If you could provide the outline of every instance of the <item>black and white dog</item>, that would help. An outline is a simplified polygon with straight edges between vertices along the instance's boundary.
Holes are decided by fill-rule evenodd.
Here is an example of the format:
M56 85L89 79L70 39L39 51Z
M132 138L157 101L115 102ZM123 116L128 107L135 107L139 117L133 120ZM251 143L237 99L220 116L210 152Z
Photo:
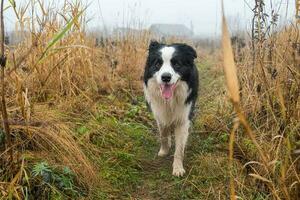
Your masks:
M173 165L173 175L178 176L182 176L185 172L183 165L184 150L188 138L190 123L198 93L198 71L194 63L194 60L197 56L195 50L191 47L185 44L179 44L179 43L168 45L159 43L155 41L151 41L144 73L144 92L146 100L152 111L157 122L160 134L161 146L157 156L164 156L168 154L171 146L171 135L174 130L175 137L175 151Z

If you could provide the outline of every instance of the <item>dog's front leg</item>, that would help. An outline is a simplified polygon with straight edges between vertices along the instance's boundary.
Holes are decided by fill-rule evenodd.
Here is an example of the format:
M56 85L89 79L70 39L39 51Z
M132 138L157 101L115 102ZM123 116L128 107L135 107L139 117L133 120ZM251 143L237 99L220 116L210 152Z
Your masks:
M169 152L170 146L171 148L171 131L170 133L171 129L170 128L162 125L158 123L159 130L160 134L160 142L161 144L160 149L158 153L158 156L162 157L167 155Z
M186 172L185 171L183 167L183 162L185 146L188 138L189 132L189 122L187 119L187 121L175 127L175 151L173 165L173 175L176 176L184 176L182 175Z

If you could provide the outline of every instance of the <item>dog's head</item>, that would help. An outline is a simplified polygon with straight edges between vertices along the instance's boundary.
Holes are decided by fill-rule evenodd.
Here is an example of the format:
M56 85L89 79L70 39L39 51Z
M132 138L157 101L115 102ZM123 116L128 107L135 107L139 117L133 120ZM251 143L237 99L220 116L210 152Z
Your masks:
M197 57L196 52L191 46L185 44L181 44L177 43L169 45L163 44L156 41L151 41L149 48L148 56L145 70L144 81L146 86L149 79L153 78L160 87L161 93L163 98L168 99L172 97L177 85L179 81L187 81L191 73L193 73L194 59Z

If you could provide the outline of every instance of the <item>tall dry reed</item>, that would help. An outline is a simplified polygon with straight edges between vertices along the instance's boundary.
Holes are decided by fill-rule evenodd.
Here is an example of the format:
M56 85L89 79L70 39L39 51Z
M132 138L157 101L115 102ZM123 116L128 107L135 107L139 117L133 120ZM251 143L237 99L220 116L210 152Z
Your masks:
M252 38L252 42L244 50L243 56L237 64L238 73L235 75L235 65L228 34L226 22L223 15L223 42L224 66L228 90L238 118L244 129L237 129L235 124L231 135L230 146L230 160L232 160L234 150L233 141L243 154L244 159L248 161L244 166L248 169L246 178L237 177L231 178L231 198L234 199L238 196L242 196L246 190L252 190L251 187L255 187L265 198L278 199L297 199L299 196L300 181L298 145L300 129L299 123L300 111L299 97L300 91L299 79L300 81L299 61L297 58L299 52L295 44L299 44L299 30L296 24L280 30L276 29L276 18L272 17L270 23L266 16L263 1L256 1L254 12ZM234 80L238 77L240 84L240 90L236 89L237 83L234 84L229 81ZM242 96L239 103L237 96ZM248 140L244 133L248 135ZM249 183L254 182L254 185Z

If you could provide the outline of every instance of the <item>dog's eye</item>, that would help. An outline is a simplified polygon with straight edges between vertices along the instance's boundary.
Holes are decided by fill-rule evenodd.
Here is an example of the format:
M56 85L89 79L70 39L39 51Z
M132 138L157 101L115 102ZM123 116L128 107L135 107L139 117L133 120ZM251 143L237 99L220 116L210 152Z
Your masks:
M173 67L177 68L181 66L180 65L178 61L176 60L172 60L171 62Z
M156 68L160 68L162 66L162 62L163 61L159 60L155 63L155 66Z

